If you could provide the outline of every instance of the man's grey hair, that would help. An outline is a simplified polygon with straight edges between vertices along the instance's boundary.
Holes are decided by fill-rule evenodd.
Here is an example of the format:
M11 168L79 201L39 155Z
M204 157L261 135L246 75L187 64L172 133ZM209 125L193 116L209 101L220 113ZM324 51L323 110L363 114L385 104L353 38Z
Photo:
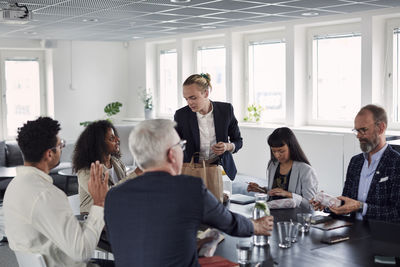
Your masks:
M176 122L165 119L155 119L153 120L146 120L139 123L131 132L129 138L129 148L136 162L141 169L145 169L162 165L166 162L168 149L173 146L177 135L175 128Z
M366 112L367 110L371 112L373 116L373 118L376 124L377 123L384 122L387 127L388 122L387 117L387 115L385 109L377 105L371 104L370 104L361 108L357 115L360 115Z

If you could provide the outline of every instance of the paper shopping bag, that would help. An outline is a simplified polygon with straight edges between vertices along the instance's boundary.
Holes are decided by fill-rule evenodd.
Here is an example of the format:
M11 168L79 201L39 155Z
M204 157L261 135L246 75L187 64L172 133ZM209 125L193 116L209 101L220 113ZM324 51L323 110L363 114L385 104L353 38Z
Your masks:
M199 163L194 163L193 156L190 163L183 163L182 170L182 174L202 178L203 182L209 191L221 202L223 201L223 189L222 172L221 168L217 165L205 163L204 159Z

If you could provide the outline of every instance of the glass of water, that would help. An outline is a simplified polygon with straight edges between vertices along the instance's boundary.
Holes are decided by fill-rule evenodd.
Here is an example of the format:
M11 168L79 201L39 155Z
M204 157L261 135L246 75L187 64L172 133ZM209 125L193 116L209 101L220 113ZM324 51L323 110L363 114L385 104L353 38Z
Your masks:
M240 241L236 244L238 263L241 264L247 264L251 262L253 247L253 243L250 241Z
M310 213L298 213L297 216L298 223L300 223L299 227L299 231L300 231L304 233L310 232L309 231L311 223L311 218L312 214Z
M292 239L292 231L293 223L291 222L277 222L278 233L279 239L279 247L284 248L289 248L291 247Z

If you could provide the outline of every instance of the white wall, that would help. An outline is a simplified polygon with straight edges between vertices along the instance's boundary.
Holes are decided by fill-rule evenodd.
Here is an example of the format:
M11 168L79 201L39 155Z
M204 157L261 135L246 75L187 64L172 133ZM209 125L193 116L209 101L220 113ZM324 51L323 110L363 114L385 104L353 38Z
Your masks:
M103 110L106 105L111 102L118 101L123 104L120 116L126 117L130 108L130 99L132 95L129 90L129 78L129 63L129 57L128 48L124 47L123 42L91 42L69 41L58 41L57 47L53 49L54 95L54 107L55 119L59 120L62 127L61 135L68 141L72 141L76 139L82 130L79 122L90 120L94 120L103 118L105 114Z

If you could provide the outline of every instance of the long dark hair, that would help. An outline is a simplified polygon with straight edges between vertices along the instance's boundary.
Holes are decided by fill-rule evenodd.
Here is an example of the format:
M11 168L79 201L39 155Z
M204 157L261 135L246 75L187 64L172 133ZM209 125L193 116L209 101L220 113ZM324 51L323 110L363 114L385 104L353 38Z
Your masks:
M286 127L282 127L274 130L268 138L268 144L270 147L281 147L286 144L288 146L291 160L296 161L303 162L311 166L300 145L297 140L297 139L292 130ZM277 161L270 148L271 158L270 163L272 162L276 163Z
M73 156L73 170L76 172L82 169L89 168L91 163L98 160L103 164L104 156L108 154L107 146L105 140L108 129L113 129L115 136L119 137L117 132L115 128L112 123L106 120L100 120L90 123L84 130L79 137L75 145ZM119 159L121 156L119 152L116 154L111 154Z

